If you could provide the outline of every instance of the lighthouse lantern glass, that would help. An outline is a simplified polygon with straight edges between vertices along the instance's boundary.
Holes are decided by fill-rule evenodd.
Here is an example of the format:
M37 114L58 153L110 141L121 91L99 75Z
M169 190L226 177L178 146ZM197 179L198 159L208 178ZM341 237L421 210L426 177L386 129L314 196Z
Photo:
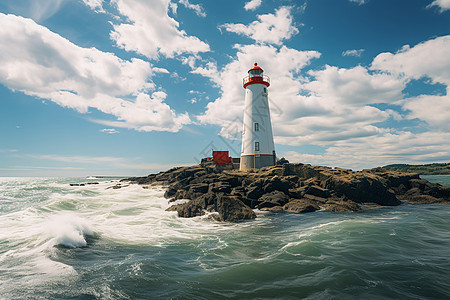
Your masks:
M253 69L249 71L249 73L251 77L258 76L262 76L263 71L260 69Z

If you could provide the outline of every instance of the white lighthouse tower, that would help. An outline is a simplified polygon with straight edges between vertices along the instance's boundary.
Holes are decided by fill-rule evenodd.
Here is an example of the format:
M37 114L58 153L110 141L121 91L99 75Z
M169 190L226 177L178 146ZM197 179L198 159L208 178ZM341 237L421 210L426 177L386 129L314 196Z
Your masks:
M253 67L248 71L249 75L243 79L243 86L245 89L245 106L243 123L242 144L240 163L240 170L244 170L252 168L261 168L267 166L272 166L276 164L276 158L273 137L270 115L268 100L268 93L267 89L271 83L269 77L263 75L263 70L255 63Z

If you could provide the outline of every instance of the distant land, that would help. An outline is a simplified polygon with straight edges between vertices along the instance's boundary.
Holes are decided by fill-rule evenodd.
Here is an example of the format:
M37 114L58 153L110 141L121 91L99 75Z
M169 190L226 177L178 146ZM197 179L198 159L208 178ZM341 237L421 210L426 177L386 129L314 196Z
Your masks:
M422 175L450 175L450 163L435 163L431 164L420 165L398 164L393 164L382 167L382 168L393 171L407 172L418 173Z

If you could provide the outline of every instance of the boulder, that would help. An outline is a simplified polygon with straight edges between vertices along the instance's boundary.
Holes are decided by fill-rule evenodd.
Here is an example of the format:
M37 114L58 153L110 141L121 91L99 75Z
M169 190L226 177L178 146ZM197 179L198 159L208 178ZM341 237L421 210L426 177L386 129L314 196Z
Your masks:
M265 207L260 210L263 211L267 211L275 213L279 213L284 212L284 211L283 207L279 206L275 206L273 207Z
M253 186L248 188L247 197L253 199L258 199L262 196L263 192L262 188L259 186Z
M169 207L166 211L177 211L179 217L189 218L204 215L205 213L206 206L204 200L200 199L198 200L193 200L186 203L174 205Z
M249 219L253 219L257 216L253 211L235 196L219 196L216 202L215 209L219 214L219 220L221 221L236 222Z
M274 191L272 192L264 195L258 199L260 203L255 207L259 209L266 207L281 206L282 206L286 204L288 202L289 198L287 195L280 191Z
M228 182L224 182L221 181L217 182L216 182L209 185L209 192L218 193L224 193L228 194L231 193L231 187L229 183Z
M327 181L326 188L335 192L339 196L344 196L353 201L358 203L371 202L386 206L394 206L402 203L397 199L395 195L384 183L381 179L376 177L376 175L370 174L366 176L366 174L361 173L359 174L352 174L344 176L332 176Z
M323 198L327 198L331 195L330 194L329 190L316 185L313 185L306 188L305 193L311 195Z
M284 205L283 209L287 212L298 213L304 213L313 212L319 210L320 208L317 204L310 200L306 199L291 199L288 203Z
M321 205L321 207L329 211L336 212L353 212L361 210L361 208L359 204L353 201L349 200L344 197L336 198L338 197L334 197L329 199L326 203Z
M305 188L293 188L288 190L288 196L291 198L297 199L301 199L305 193Z
M275 176L271 178L264 182L263 191L265 193L270 193L274 191L281 191L286 194L288 193L288 189L290 188L290 184L288 181L280 179L280 177L279 176Z

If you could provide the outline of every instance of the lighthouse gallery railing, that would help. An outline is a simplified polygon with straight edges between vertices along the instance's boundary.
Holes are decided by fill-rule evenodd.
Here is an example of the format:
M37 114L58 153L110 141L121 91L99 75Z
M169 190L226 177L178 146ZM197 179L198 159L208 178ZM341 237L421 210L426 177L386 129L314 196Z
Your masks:
M262 76L247 76L243 78L243 85L248 85L246 84L251 83L266 82L270 84L270 78L268 76L264 75Z

